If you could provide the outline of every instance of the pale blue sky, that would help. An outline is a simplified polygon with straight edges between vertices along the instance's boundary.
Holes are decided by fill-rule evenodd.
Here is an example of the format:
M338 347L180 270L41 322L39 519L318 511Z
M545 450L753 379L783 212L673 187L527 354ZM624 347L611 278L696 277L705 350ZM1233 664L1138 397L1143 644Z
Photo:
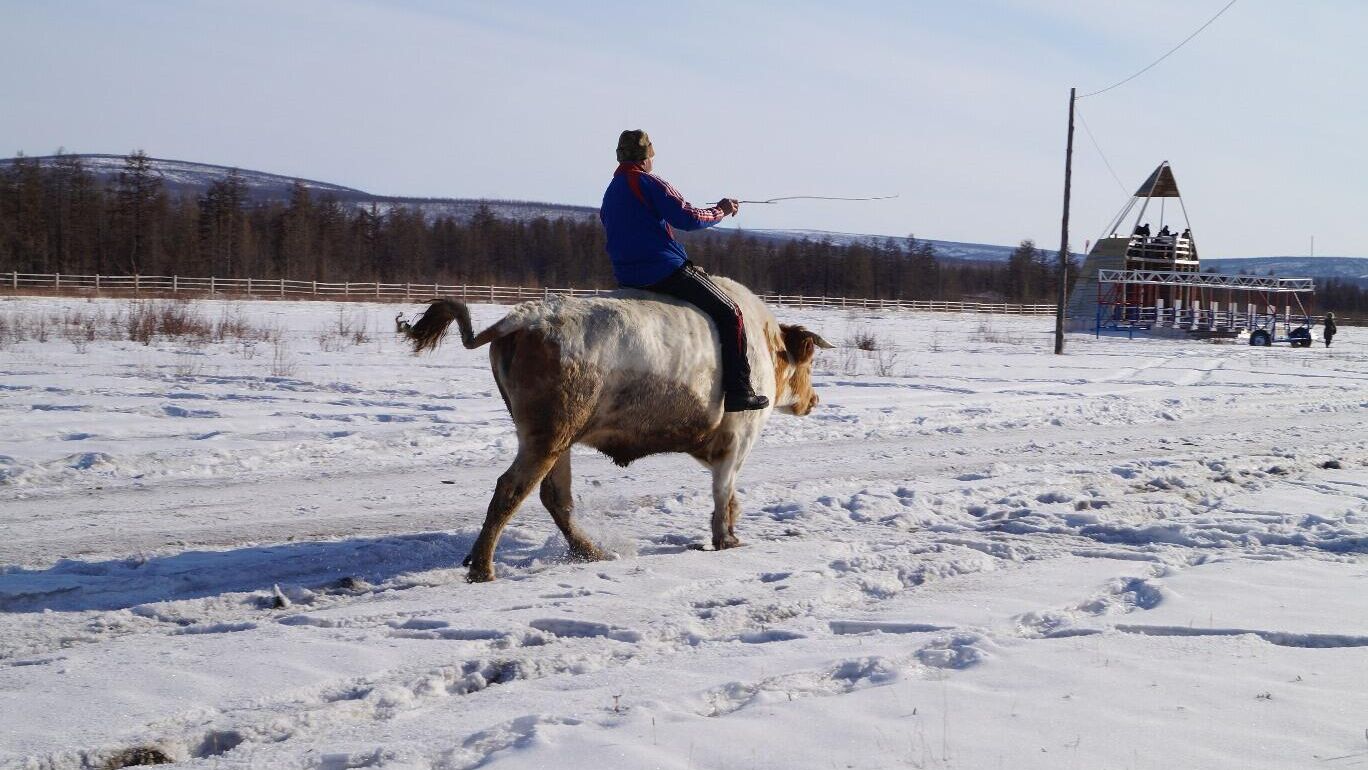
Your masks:
M474 2L327 0L236 2L0 2L0 153L123 152L142 147L154 156L217 163L324 180L386 194L513 198L596 205L614 165L613 146L621 128L645 128L656 141L658 171L696 202L789 195L902 195L895 201L745 207L739 226L808 228L1009 244L1028 237L1057 249L1068 87L1092 91L1121 79L1163 53L1225 5L1227 0L962 0L958 2ZM1242 0L1196 40L1138 80L1079 105L1126 189L1121 191L1080 127L1076 140L1072 239L1077 247L1096 236L1159 160L1172 161L1205 256L1302 255L1315 235L1317 254L1368 256L1368 232L1360 225L1368 199L1368 106L1368 4L1358 0Z

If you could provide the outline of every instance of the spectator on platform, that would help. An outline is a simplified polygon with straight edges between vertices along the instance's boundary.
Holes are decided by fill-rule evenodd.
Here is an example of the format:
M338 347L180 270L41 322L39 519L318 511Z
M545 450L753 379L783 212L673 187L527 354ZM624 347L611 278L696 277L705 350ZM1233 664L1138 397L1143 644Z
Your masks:
M1139 225L1135 228L1134 235L1145 237L1149 237L1151 233L1149 223L1144 223L1146 224Z

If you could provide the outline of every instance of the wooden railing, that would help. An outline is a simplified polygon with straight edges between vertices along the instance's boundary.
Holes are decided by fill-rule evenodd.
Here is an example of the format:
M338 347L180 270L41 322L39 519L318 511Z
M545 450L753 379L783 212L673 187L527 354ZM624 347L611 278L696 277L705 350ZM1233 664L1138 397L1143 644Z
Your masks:
M0 274L0 293L135 297L190 296L230 298L409 302L448 297L476 303L510 304L547 297L553 294L577 297L599 296L610 289L543 288L427 283L329 282L273 279L161 276L34 274L12 272ZM942 312L1050 315L1056 311L1053 305L877 299L797 295L761 294L761 299L769 304L796 307L907 310Z

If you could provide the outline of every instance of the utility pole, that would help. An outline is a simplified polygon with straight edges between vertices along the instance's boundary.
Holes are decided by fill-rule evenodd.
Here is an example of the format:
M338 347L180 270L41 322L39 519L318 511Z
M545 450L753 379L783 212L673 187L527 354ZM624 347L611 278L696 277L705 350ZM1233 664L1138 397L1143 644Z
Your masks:
M1076 88L1070 88L1068 126L1064 183L1063 209L1061 233L1061 245L1059 253L1058 288L1055 333L1055 354L1062 355L1064 351L1064 320L1067 291L1067 274L1069 259L1069 247L1068 243L1071 182L1071 170L1076 93Z

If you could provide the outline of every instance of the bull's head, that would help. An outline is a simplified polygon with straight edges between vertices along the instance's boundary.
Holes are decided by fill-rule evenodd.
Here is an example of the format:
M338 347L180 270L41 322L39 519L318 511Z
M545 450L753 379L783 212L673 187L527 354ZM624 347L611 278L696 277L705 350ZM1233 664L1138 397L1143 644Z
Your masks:
M819 335L798 325L780 325L778 343L775 347L776 408L800 416L806 416L820 401L812 386L811 378L812 364L816 348L829 349L833 347Z

